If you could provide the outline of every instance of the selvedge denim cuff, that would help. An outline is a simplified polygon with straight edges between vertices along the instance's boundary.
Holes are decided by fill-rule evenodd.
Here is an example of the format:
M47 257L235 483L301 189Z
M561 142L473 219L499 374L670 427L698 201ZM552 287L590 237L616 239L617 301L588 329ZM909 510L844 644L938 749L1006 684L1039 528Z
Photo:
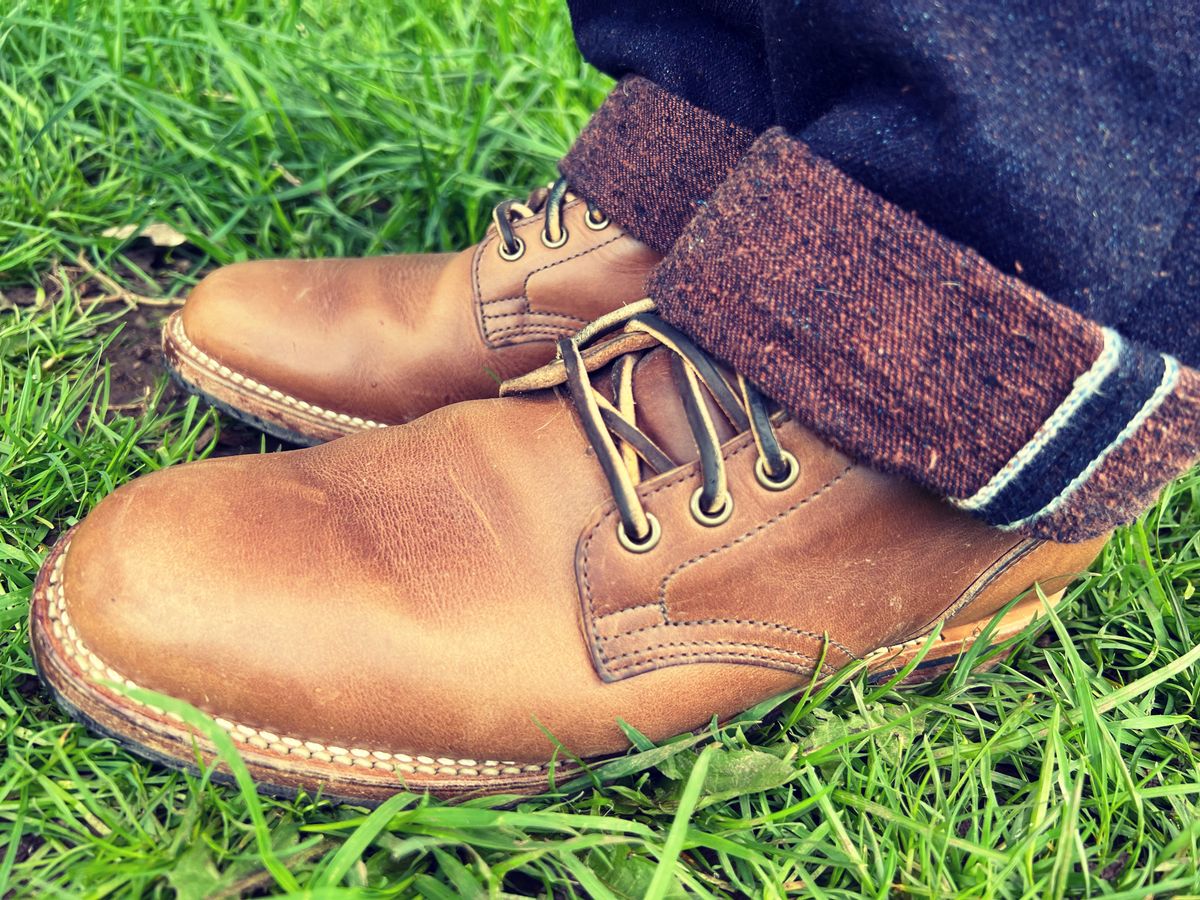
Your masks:
M576 192L592 201L621 228L659 252L667 253L684 227L738 163L756 136L751 132L683 100L643 78L631 75L619 82L589 122L558 167Z
M996 525L1055 540L1074 541L1099 535L1139 514L1166 482L1185 471L1200 454L1200 374L1056 303L862 186L780 129L766 132L688 226L647 285L663 316L752 380L833 445L879 470L907 477Z

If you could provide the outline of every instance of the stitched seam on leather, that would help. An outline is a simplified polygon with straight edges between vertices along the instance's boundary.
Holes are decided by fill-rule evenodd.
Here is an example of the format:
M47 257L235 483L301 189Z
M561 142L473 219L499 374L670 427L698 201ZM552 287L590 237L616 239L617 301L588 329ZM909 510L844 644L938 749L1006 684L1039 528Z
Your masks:
M992 561L976 579L950 604L930 622L921 628L911 640L919 640L931 633L936 627L967 607L982 593L1011 568L1023 560L1045 542L1040 540L1026 540L1022 544L1010 549Z
M531 311L528 295L530 279L536 274L587 255L628 236L619 232L617 235L599 244L533 270L527 274L523 283L523 293L517 297L498 298L486 301L479 301L479 309L483 328L487 342L494 346L521 335L512 329L492 331L489 325L489 320L501 318L522 316L531 317L550 317L567 319L575 322L582 326L587 324L589 320L568 314L543 310ZM524 309L518 312L494 314L487 313L485 309L490 303L509 302L515 300L524 300Z
M932 628L924 633L898 643L878 648L867 654L863 659L869 662L878 657L903 650L909 647L922 645L927 641ZM990 622L990 618L986 621L978 622L980 630ZM976 638L972 636L969 640L973 643ZM968 639L964 639L960 644L966 644Z
M647 660L641 663L626 664L609 667L614 673L643 668L652 667L654 663L673 659L696 658L711 662L728 661L737 663L762 661L763 656L746 653L741 654L730 652L698 652L681 652L662 654L651 660Z
M519 299L527 294L529 280L534 274L583 256L628 236L627 234L618 230L614 236L590 248L579 251L571 255L544 265L532 270L526 275L523 286L525 293L514 297L500 298L481 302L484 305L505 300ZM540 211L535 217L516 223L513 227L514 232L529 228L544 221L544 212ZM563 206L564 218L566 213L580 205L583 201L577 199Z
M506 326L496 333L510 332L520 330L537 331L572 334L575 332L567 326L558 326L550 324L541 324L525 325L518 325Z
M506 335L517 337L527 335L548 338L567 336L575 332L570 328L556 328L552 326L512 326L495 333L495 336Z
M269 400L296 408L302 412L324 418L330 421L362 428L383 428L386 424L344 413L339 413L299 399L262 383L217 361L194 344L184 331L181 315L177 313L168 320L168 328L171 337L191 362L196 363L228 379L238 386L252 391Z
M214 715L213 720L236 741L279 754L348 766L409 774L485 777L541 773L551 764L522 764L510 761L458 759L357 748L344 748L316 741L287 736L237 723ZM48 616L55 637L64 651L94 681L108 680L135 689L145 689L106 664L82 642L67 612L62 575L69 542L59 555L48 578L49 590ZM186 724L178 715L130 697L124 699L181 724Z
M587 255L611 244L629 236L622 233L615 236L590 248L579 251L571 255L531 270L526 276L523 285L523 293L507 297L496 298L481 302L481 306L521 299L527 299L529 281L534 275Z
M564 313L537 311L536 313L526 310L510 313L484 314L484 318L490 320L518 317L531 317L545 319L568 319L581 324L586 325L590 321L580 317Z
M626 237L626 234L619 233L614 236L590 248L583 250L530 271L527 275L524 282L524 295L528 296L529 281L534 275L571 261L596 251Z
M662 580L658 601L624 608L615 612L592 617L597 621L634 610L658 607L664 619L662 623L619 632L600 640L608 641L663 627L681 627L690 625L711 624L769 625L783 631L811 637L822 641L826 640L853 659L858 658L850 649L834 639L807 630L753 620L739 619L722 619L671 621L667 613L665 598L666 585L675 575L707 557L723 551L749 539L818 497L842 480L854 466L850 464L836 476L812 494L753 529L726 544L696 556L682 563ZM587 582L585 556L585 584Z
M584 542L583 559L583 579L589 617L594 623L598 618L595 612L595 601L590 580L590 547L599 528L611 519L616 512L615 507L604 514L590 530ZM678 476L648 492L646 498L690 478L699 463L693 463L683 468ZM608 658L603 645L605 639L593 632L593 646L604 664L608 664ZM742 436L742 444L730 453L727 458L731 459L753 445L750 436L747 434ZM643 608L644 605L630 609Z
M806 497L747 532L721 546L712 549L696 556L679 565L660 582L659 603L664 620L667 624L671 624L666 599L666 591L671 581L678 575L702 561L748 541L789 516L794 512L821 496L841 481L854 467L850 462L839 474ZM830 639L833 644L856 659L854 654L841 644Z
M676 623L670 622L665 603L665 591L668 583L676 574L706 558L748 540L823 494L843 479L854 467L850 462L841 472L812 494L753 529L725 545L696 556L682 564L666 576L661 584L657 603L624 608L617 613L658 605L664 620L661 625L645 626L606 637L594 633L593 644L603 663L608 666L611 659L605 649L605 643L650 629L661 627L678 627ZM583 577L590 619L596 622L606 617L595 614L595 600L590 581L590 546L598 529L613 516L615 510L610 510L592 527L584 544L583 563ZM646 499L689 478L698 463L692 463L676 478L668 481L643 495ZM831 638L796 629L796 632L822 640L826 640L853 659L859 658L841 643ZM742 445L731 451L725 459L731 460L742 452L754 446L748 435L744 435ZM754 620L731 620L741 624L751 624ZM764 650L777 649L767 645L759 645Z
M619 232L613 237L591 248L576 253L555 262L547 264L529 272L524 279L522 294L483 301L480 283L480 268L485 246L491 244L496 237L491 229L480 244L473 263L473 290L475 302L481 307L493 303L522 299L526 299L529 278L536 273L587 254L627 236L624 232ZM540 223L544 218L544 214L540 212L535 217L513 224L513 231L516 232ZM564 214L584 201L578 199L563 206Z
M668 641L615 655L609 658L614 661L647 654L668 647L704 647L708 646L719 647L744 648L751 651L767 649L782 654L801 657L814 661L817 657L802 651L785 648L771 647L767 648L753 642L729 641L696 640L694 641Z
M665 623L658 623L616 633L609 640L664 628L717 625L741 625L766 628L813 638L822 641L826 640L826 636L802 629L766 621L730 618L711 618L695 620L676 620ZM596 617L598 621L612 617L628 611L658 606L657 602L630 608ZM844 652L849 653L849 650L831 639L830 643Z

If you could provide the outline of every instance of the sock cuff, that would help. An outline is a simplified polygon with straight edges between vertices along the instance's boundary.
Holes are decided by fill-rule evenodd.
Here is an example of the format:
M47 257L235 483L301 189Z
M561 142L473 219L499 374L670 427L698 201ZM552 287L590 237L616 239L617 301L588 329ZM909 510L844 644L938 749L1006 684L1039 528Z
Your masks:
M630 75L618 83L588 123L558 167L576 192L592 201L621 228L660 253L667 253L687 223L738 163L755 138L753 133L675 96L644 78Z

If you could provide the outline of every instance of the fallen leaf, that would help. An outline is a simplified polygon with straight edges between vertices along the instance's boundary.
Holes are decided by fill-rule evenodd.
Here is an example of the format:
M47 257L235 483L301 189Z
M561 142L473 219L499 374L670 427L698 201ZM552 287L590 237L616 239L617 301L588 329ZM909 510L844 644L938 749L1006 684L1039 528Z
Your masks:
M179 246L187 242L186 236L171 226L160 222L153 222L139 229L137 225L127 225L110 228L102 232L103 237L125 240L135 237L143 237L151 241L155 246L168 248Z

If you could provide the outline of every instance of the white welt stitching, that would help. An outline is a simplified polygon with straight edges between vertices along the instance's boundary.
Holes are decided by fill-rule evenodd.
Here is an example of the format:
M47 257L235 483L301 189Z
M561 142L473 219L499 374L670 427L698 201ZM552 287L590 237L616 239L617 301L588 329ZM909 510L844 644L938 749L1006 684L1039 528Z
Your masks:
M1063 490L1044 507L1024 518L999 526L1003 530L1014 530L1054 513L1064 505L1069 499L1096 471L1114 451L1133 435L1160 406L1174 390L1180 375L1180 363L1174 356L1164 355L1164 370L1159 385L1138 411L1126 424L1120 433L1094 458L1089 462Z
M965 510L978 510L989 503L1024 470L1065 426L1086 401L1098 391L1117 366L1123 346L1122 338L1113 329L1103 328L1103 348L1090 368L1076 379L1069 393L1055 411L1038 429L1034 436L981 488L969 498L950 500L953 504Z
M488 777L545 772L549 764L522 764L512 761L462 759L333 746L316 741L281 735L233 722L220 716L213 719L236 741L256 748L306 759L405 774ZM62 572L69 543L59 555L48 577L50 602L48 611L52 632L68 654L92 679L112 681L137 690L140 686L106 664L83 644L66 608ZM126 697L158 715L165 715L178 723L183 721L180 716Z
M332 411L296 398L259 382L218 362L190 341L182 325L182 316L177 313L167 321L172 338L185 349L191 361L196 362L231 381L264 397L331 421L365 429L386 427L384 423Z

